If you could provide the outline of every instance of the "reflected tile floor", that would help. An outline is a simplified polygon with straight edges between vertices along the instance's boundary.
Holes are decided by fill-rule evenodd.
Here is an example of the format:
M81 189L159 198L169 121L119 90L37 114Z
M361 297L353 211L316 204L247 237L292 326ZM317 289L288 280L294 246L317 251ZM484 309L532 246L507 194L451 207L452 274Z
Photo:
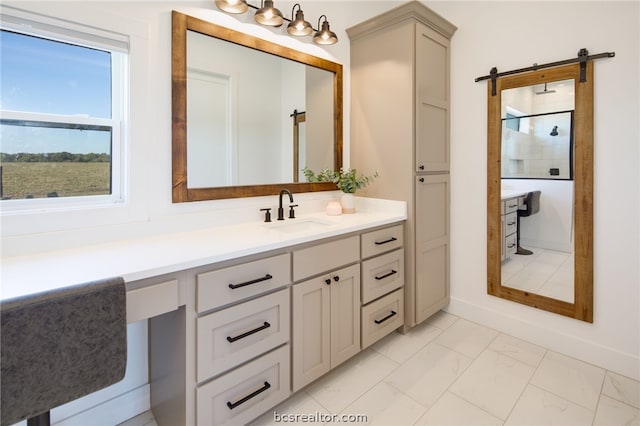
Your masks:
M293 415L321 413L343 415L365 415L366 419L351 424L390 425L604 425L640 425L640 382L529 343L444 312L440 312L405 335L393 333L357 355L254 421L253 426L275 425L274 413ZM156 426L145 412L136 424L133 419L125 426ZM340 424L336 421L303 424L329 425Z
M502 282L504 286L534 293L573 303L574 295L574 254L559 251L537 248L532 248L533 255L514 255L502 263Z

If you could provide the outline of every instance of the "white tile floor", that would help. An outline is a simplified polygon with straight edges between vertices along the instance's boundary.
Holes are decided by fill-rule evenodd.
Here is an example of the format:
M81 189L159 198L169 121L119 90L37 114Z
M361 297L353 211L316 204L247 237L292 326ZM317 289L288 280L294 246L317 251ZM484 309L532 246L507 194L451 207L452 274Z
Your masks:
M441 311L431 319L404 335L393 333L340 366L255 421L252 426L274 425L274 411L281 414L365 414L367 421L353 424L390 425L602 425L640 425L640 383L603 369L523 341ZM134 418L125 426L156 426L150 413L144 413L137 423Z
M536 248L531 248L533 255L514 255L502 263L502 280L503 286L519 289L573 303L574 297L574 257L572 253Z

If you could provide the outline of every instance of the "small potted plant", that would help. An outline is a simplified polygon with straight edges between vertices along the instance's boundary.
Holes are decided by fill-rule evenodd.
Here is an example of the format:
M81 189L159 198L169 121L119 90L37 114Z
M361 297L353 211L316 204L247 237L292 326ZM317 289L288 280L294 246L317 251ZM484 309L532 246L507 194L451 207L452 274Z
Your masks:
M355 194L358 189L361 189L372 183L375 178L379 177L377 172L370 176L366 176L362 174L358 174L356 169L349 168L347 169L342 168L340 171L336 171L328 169L323 169L317 174L305 167L303 172L308 182L334 182L342 192L341 202L343 213L355 213Z

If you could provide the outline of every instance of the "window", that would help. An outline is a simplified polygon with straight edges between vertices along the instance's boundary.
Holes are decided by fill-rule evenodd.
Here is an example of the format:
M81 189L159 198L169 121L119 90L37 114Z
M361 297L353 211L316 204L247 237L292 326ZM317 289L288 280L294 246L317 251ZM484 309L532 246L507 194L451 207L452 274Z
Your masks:
M124 201L124 139L123 122L125 115L127 40L117 34L112 38L95 30L67 24L60 26L52 25L51 20L43 21L3 15L0 37L0 77L2 82L0 97L0 191L2 209L41 207L47 205L101 204Z
M506 113L506 118L504 119L506 128L518 131L520 130L520 117L514 115L510 113Z

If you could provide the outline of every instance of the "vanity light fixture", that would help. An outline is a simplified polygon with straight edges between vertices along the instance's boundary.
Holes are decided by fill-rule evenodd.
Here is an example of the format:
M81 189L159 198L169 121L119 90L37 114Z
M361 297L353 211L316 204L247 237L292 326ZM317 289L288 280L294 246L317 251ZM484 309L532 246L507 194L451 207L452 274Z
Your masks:
M318 21L318 30L314 36L313 40L316 44L325 45L331 45L336 44L338 40L336 34L330 30L328 21L326 15L322 15ZM320 30L320 22L324 16L324 21L322 21L322 27Z
M328 21L326 15L321 15L318 21L318 29L315 30L309 22L304 19L304 14L299 3L297 3L293 6L290 19L283 17L282 13L275 7L273 0L261 0L261 8L248 3L246 0L215 0L216 7L221 10L228 13L237 14L245 13L250 8L257 10L254 17L256 22L262 25L274 27L280 27L285 21L289 22L287 29L288 34L294 36L309 36L316 30L313 40L316 44L323 45L332 45L337 43L338 39L335 33L330 30Z
M261 7L256 13L254 17L256 22L262 25L268 26L279 27L283 24L284 20L282 13L278 9L274 7L273 0L263 0L261 3Z
M305 36L310 35L313 31L312 25L304 19L304 14L301 9L300 4L297 3L293 6L291 15L293 18L296 5L298 9L295 15L295 20L291 21L287 27L287 31L290 35L297 36Z
M216 0L215 3L219 9L229 13L238 14L244 13L248 10L248 6L245 0Z

